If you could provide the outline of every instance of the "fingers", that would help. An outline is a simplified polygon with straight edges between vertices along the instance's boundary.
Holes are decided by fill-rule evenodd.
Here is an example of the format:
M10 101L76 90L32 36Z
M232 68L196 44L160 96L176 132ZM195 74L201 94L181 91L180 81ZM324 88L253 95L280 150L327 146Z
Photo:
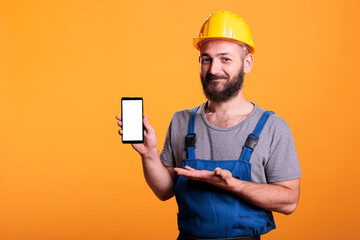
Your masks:
M188 171L182 168L174 168L174 172L179 176L184 176L188 177Z
M195 171L195 169L190 167L191 166L185 166L184 169L186 169L190 171Z
M185 168L181 168L175 167L174 170L176 173L182 173L196 171L196 170L188 166L183 167Z
M122 127L122 120L121 115L116 115L116 119L119 120L117 124L118 124L118 126Z
M116 115L116 119L119 120L117 124L119 127L122 127L122 123L121 119L122 121L121 115ZM122 135L123 134L123 130L121 129L118 131L119 135Z
M224 169L224 170L219 167L217 167L216 169L215 167L214 174L217 176L223 178L228 178L229 176L231 177L232 175L230 171ZM183 170L182 168L175 168L173 169L177 172L186 170L190 172L194 172L197 171L197 170L189 166L184 166ZM200 170L199 172L201 172ZM207 170L206 172L208 172Z
M198 179L204 173L200 171L198 171L188 166L183 167L185 168L174 168L174 172L176 172L178 176L184 176L191 179Z

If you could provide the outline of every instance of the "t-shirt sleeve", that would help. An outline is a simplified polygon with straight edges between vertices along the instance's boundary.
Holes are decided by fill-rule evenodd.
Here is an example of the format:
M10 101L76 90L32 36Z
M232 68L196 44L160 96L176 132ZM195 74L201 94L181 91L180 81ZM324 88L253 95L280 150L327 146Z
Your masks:
M164 145L162 150L160 154L160 158L164 166L175 167L176 165L173 151L171 143L171 137L172 125L173 119L172 119L169 125L164 143Z
M297 153L293 136L288 124L284 120L280 119L275 129L271 143L270 148L269 160L267 162L265 166L265 171L267 182L277 182L290 180L300 178L301 172Z

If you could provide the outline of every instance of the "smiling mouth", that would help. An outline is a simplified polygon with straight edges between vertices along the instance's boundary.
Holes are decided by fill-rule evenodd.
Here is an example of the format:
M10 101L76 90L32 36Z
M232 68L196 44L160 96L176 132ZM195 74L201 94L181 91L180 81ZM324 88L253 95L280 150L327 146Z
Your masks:
M220 78L216 79L210 79L210 81L215 81L228 80L225 78Z

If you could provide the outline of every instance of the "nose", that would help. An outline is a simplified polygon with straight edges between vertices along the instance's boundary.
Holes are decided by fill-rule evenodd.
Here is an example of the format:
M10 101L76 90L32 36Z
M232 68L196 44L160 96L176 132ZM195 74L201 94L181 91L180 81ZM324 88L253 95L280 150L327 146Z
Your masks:
M221 72L221 63L215 59L213 59L213 60L210 67L209 72L210 73L214 75L220 74Z

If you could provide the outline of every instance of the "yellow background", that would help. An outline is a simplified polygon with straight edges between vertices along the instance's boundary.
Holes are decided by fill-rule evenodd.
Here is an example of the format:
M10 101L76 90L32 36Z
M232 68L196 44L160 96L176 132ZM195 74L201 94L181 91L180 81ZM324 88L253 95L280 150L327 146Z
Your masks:
M174 199L164 202L158 201L144 181L140 158L130 145L122 145L114 115L120 114L120 99L124 96L140 96L144 98L145 113L157 132L159 149L161 149L170 119L176 110L193 107L205 101L199 78L198 53L192 45L192 38L196 36L203 22L213 10L230 10L245 18L252 32L256 48L254 68L245 78L244 92L247 98L266 109L274 111L288 122L293 132L302 169L301 196L297 210L290 216L275 214L277 228L262 239L358 239L359 214L359 111L360 1L321 0L227 1L210 0L192 1L14 1L0 2L0 146L0 240L54 239L79 239L84 240L117 239L175 239L178 234L176 220L177 207Z

